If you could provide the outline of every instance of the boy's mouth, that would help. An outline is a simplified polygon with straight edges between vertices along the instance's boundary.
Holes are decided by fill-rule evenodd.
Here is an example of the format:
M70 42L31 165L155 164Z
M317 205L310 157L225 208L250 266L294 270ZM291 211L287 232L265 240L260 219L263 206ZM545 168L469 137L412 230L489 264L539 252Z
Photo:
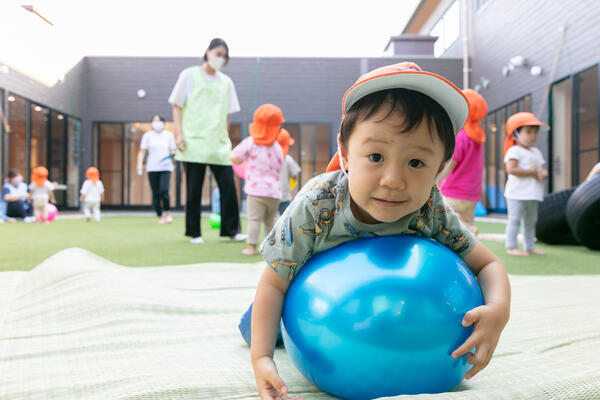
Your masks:
M384 207L396 207L405 203L406 201L391 200L372 197L373 201L377 204Z

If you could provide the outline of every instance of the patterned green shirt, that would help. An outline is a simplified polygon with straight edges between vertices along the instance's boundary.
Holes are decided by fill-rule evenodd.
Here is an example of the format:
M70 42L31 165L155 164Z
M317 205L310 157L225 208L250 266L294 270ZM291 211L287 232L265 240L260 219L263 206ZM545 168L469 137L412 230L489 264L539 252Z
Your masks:
M436 240L464 258L475 246L476 240L469 230L462 224L451 208L446 205L438 188L434 186L428 199L421 209L391 223L367 224L358 221L353 215L350 208L350 197L346 177L340 170L320 175L310 180L302 189L281 217L260 247L260 252L267 263L282 279L291 280L313 254L326 250L356 238L402 234L412 234Z

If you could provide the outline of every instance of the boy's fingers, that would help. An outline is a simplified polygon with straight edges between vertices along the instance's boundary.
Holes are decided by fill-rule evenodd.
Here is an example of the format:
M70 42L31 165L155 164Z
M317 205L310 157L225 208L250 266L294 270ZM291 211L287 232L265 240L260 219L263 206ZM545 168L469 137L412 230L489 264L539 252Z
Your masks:
M471 335L462 345L453 352L452 352L451 356L454 358L458 358L469 352L474 348L475 348L477 344L477 340L474 337L474 335Z
M269 380L271 384L278 392L282 394L286 394L288 389L287 388L284 382L275 370L269 376Z
M480 320L480 315L479 311L476 307L475 309L471 310L465 314L462 320L462 324L465 328Z
M472 364L474 366L465 374L465 378L468 379L472 378L474 376L488 365L491 359L491 355L489 350L483 351L483 349L478 349L476 354L468 354L467 359L468 363Z

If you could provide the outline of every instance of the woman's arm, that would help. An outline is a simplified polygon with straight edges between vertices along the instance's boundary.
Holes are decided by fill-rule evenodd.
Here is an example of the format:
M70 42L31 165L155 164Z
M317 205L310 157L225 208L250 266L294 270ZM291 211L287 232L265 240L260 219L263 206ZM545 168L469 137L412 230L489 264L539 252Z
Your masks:
M182 108L174 104L172 107L173 116L173 120L175 127L175 141L177 148L181 151L185 151L185 141L183 136L182 125Z
M137 160L137 165L136 170L137 168L138 173L143 170L143 162L145 155L146 157L147 150L139 148L141 149L138 151Z

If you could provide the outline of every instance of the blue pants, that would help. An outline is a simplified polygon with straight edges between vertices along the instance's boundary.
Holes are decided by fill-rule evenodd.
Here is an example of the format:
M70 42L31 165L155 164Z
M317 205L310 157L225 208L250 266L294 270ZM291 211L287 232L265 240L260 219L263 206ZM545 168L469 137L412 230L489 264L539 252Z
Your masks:
M251 317L253 304L252 302L247 311L243 315L238 326L238 327L243 338L249 346L251 343ZM280 330L277 335L276 345L280 345L283 344L282 336Z

